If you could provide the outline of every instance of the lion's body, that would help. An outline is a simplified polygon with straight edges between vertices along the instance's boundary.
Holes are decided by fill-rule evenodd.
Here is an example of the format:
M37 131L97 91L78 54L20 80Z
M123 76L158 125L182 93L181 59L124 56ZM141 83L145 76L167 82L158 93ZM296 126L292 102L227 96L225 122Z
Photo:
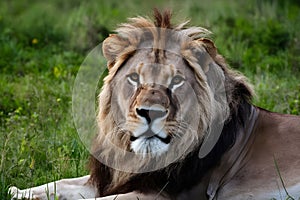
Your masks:
M243 151L244 152L243 161L237 165L240 169L235 171L234 175L226 185L219 192L220 199L246 199L252 197L254 199L269 199L273 198L280 199L284 199L287 195L284 189L284 186L290 195L297 199L300 197L300 150L300 118L296 116L286 115L282 115L263 110L259 110L259 115L258 117L247 146ZM279 180L281 175L283 183Z
M207 186L201 199L205 199L207 194L212 199L227 199L233 200L246 199L285 199L287 196L286 189L289 195L295 198L300 198L300 178L298 175L300 172L299 163L300 165L300 148L298 144L300 143L300 116L284 115L267 111L259 108L255 108L256 116L249 125L254 129L248 133L246 128L242 133L241 141L238 139L233 147L228 152L224 154L219 166L212 170L207 179ZM203 185L194 187L192 192L188 192L184 194L184 199L197 199L201 194L197 193Z
M218 52L212 41L204 38L209 32L200 27L184 28L185 23L173 27L170 23L170 13L155 13L155 22L140 17L131 19L130 23L122 24L117 30L118 34L111 35L104 41L103 52L107 60L109 72L99 97L99 111L97 120L99 132L94 141L90 165L91 176L80 181L76 195L87 188L92 192L85 197L97 196L106 199L114 199L116 194L121 194L117 199L134 199L139 191L142 195L142 199L240 199L269 199L286 195L282 188L287 187L295 195L300 194L300 117L276 114L256 107L251 104L252 92L251 86L244 76L230 69ZM74 179L71 185L65 182L59 182L63 198L73 199L71 189L74 185ZM279 171L285 184L284 186L280 180ZM33 188L35 192L42 190Z

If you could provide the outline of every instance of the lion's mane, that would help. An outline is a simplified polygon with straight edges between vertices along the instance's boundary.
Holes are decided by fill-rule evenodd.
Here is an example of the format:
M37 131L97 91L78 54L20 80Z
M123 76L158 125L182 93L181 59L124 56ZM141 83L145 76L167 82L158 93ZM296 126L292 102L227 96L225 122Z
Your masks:
M221 55L219 55L213 43L208 39L203 38L207 32L203 28L194 27L185 29L186 22L174 27L171 25L170 20L171 16L170 12L161 13L155 10L154 21L140 17L130 19L129 23L121 25L117 30L124 38L124 44L130 40L132 45L137 43L139 32L134 32L135 28L165 28L178 31L185 30L193 39L202 41L205 49L217 65L223 71L225 78L225 86L227 101L230 109L230 113L225 123L220 137L216 144L207 156L201 159L198 156L200 146L195 147L193 151L186 155L184 159L156 171L138 174L119 171L111 168L101 163L95 156L102 154L111 154L110 149L104 149L101 145L105 137L104 133L115 128L117 124L112 120L112 116L111 98L113 89L110 85L114 76L118 69L116 66L120 66L134 53L135 45L128 46L121 52L113 52L117 57L108 59L108 68L110 68L109 74L106 78L100 97L101 107L98 114L98 124L100 131L98 136L95 141L92 151L94 156L91 156L90 161L91 182L97 187L99 196L103 196L134 191L147 192L159 191L164 187L164 193L170 196L176 195L185 190L189 189L196 184L212 169L217 166L222 156L234 143L240 128L244 127L245 121L249 117L251 105L250 101L252 97L252 90L245 77L230 69ZM117 144L121 147L125 147L129 144L125 142ZM113 159L117 159L123 155L115 155ZM129 141L128 138L120 141ZM125 133L124 137L128 137ZM114 138L109 139L114 140Z

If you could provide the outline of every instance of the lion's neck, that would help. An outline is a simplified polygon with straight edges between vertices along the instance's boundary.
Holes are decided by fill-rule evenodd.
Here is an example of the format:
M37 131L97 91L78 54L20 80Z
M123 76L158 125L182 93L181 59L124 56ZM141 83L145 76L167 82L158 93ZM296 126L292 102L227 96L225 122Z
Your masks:
M207 190L207 194L209 197L209 199L214 199L217 192L220 188L222 186L236 174L246 160L245 158L247 155L254 138L253 131L255 128L257 119L259 114L259 110L256 107L252 106L250 111L249 116L246 120L244 126L239 128L238 131L235 143L223 156L221 159L220 165L214 169L211 175Z

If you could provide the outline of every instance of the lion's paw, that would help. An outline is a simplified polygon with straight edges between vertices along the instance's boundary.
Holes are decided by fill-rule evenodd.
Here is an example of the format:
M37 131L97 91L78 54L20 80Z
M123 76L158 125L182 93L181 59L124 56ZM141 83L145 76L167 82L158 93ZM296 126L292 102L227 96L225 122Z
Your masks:
M9 194L13 195L17 193L18 193L19 189L17 187L13 186L9 188L8 191Z
M25 190L21 190L14 186L13 186L9 188L8 193L13 196L12 197L11 200L20 200L18 199L27 200L39 200L39 198L38 198L29 191Z

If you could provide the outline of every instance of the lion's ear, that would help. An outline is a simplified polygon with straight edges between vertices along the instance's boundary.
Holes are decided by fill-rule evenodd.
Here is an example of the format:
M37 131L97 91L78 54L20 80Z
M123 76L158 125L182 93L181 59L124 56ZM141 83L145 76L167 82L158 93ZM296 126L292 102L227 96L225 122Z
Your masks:
M109 70L113 67L117 60L119 56L121 56L126 48L130 45L129 44L128 40L121 38L119 35L115 34L111 34L109 37L104 40L102 47L103 54L104 56L107 60L107 66Z
M197 41L201 42L206 50L213 59L215 59L215 58L217 55L217 49L213 42L213 41L210 40L205 38L202 38Z
M212 41L208 39L199 39L199 42L201 42L203 47L204 47L211 58L212 58L213 62L220 66L226 66L226 62L224 58L219 54L217 48L213 42L214 41Z
M211 64L212 63L214 63L215 59L218 54L217 53L217 49L212 41L208 39L204 38L199 38L201 39L193 40L190 46L192 50L192 53L195 58L197 63L201 66L202 70L206 73L208 71Z

